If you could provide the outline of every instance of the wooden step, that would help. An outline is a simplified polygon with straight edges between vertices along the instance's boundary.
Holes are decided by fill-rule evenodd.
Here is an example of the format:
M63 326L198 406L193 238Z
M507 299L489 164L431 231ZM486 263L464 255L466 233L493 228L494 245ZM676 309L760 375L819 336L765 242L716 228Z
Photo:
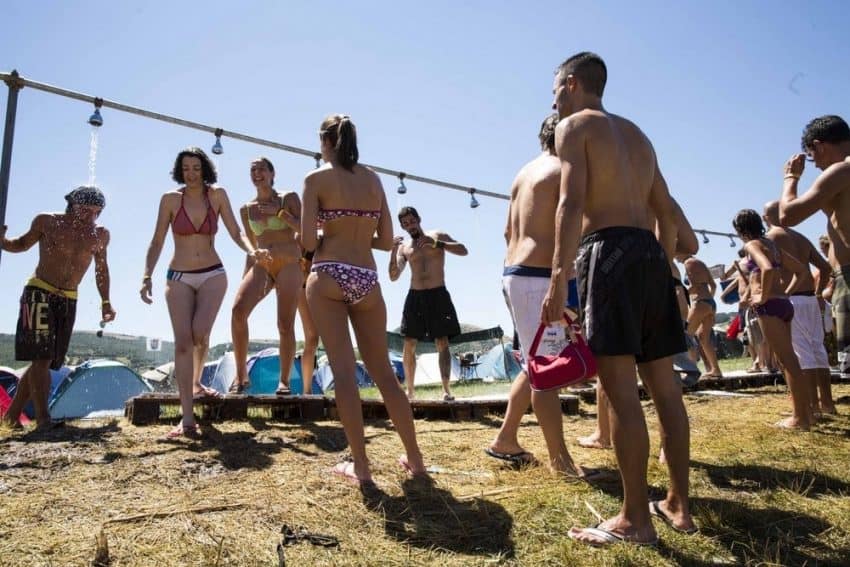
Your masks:
M222 398L203 398L194 401L194 406L200 410L202 420L213 422L248 419L248 408L269 408L274 420L306 420L339 419L335 398L320 396L278 396L272 395L260 396L228 395ZM411 405L415 419L458 420L471 420L480 419L489 414L504 415L507 408L507 399L458 399L451 401L413 399ZM159 420L162 407L181 405L177 393L147 393L128 400L125 405L125 417L135 425L151 424ZM369 398L361 401L364 419L389 419L382 399ZM578 415L579 397L572 395L560 395L562 413L569 415Z

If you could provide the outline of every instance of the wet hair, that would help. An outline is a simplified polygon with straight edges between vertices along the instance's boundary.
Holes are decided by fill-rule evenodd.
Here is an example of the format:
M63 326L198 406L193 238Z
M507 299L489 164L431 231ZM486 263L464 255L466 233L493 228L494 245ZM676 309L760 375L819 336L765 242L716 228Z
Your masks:
M743 237L750 239L755 239L765 236L765 230L764 225L760 216L754 209L741 209L734 218L732 224L734 229Z
M264 156L259 156L253 160L252 160L251 164L258 162L264 162L267 167L274 175L275 169L270 159ZM272 179L271 184L272 188L274 185L274 179Z
M419 214L415 208L411 206L402 207L398 213L398 218L400 222L403 217L410 215L414 216L417 221L421 221Z
M76 188L67 194L64 199L67 200L66 213L70 213L74 204L86 206L97 206L102 209L105 208L105 197L101 190L94 186L88 186L84 185Z
M349 171L353 170L354 165L358 163L359 155L356 136L356 128L348 115L335 114L327 117L322 123L320 129L320 135L321 139L326 140L332 145L336 153L336 157L341 166Z
M601 98L607 81L607 68L604 62L600 56L591 52L581 52L570 57L561 64L556 71L563 81L567 76L571 75L575 76L582 85L585 90L594 94Z
M181 184L185 184L182 168L182 161L184 157L192 157L200 160L202 167L202 179L205 184L214 184L217 180L217 173L214 165L210 159L202 149L198 147L188 147L180 152L176 157L171 174L174 181Z
M804 129L801 141L801 146L804 152L811 149L815 140L834 144L850 141L850 128L846 122L840 117L836 115L826 115L814 119L808 123Z
M541 145L541 149L549 151L554 151L555 147L555 130L560 118L557 112L550 115L542 122L539 134L539 140Z

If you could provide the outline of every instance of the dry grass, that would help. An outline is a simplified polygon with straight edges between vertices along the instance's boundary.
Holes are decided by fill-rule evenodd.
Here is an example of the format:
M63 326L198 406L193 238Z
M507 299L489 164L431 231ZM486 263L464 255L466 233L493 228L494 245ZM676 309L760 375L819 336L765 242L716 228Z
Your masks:
M639 549L623 545L600 551L569 541L564 534L571 525L588 525L595 520L587 505L608 516L619 508L619 484L592 486L557 481L542 466L519 471L502 469L482 452L500 423L497 419L463 422L417 422L420 442L429 462L439 468L431 483L407 479L395 462L402 447L388 423L369 422L366 435L379 489L364 493L326 473L345 450L344 436L337 423L229 422L208 426L209 438L201 442L162 440L170 425L134 427L123 421L72 423L44 434L0 431L0 565L92 565L98 533L105 534L112 566L185 565L278 565L275 548L284 524L338 537L340 548L322 548L303 542L284 548L288 565L698 565L721 564L770 565L846 565L850 550L850 385L835 387L842 416L822 422L811 433L789 433L769 427L789 405L782 389L757 389L747 398L687 397L692 426L692 495L700 535L684 537L658 523L661 542L657 549ZM657 429L651 405L646 405L654 444L649 467L650 486L658 494L666 485L666 470L657 464ZM592 431L594 406L585 406L586 416L564 418L568 440ZM534 416L525 417L520 439L540 457L546 453ZM612 452L574 448L578 462L614 469Z

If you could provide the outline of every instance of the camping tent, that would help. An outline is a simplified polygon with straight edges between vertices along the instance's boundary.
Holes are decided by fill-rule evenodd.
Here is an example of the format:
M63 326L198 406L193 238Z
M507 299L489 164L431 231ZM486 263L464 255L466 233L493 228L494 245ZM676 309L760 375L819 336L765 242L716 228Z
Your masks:
M173 361L161 365L144 372L141 376L157 390L162 391L177 388L173 381L174 365Z
M436 384L441 384L441 376L439 368L439 353L426 353L418 356L416 362L415 385ZM461 375L461 369L459 360L453 356L451 358L451 369L450 380L458 380Z
M52 391L48 404L51 417L60 419L64 418L97 417L107 415L123 415L125 400L149 391L153 388L130 368L116 361L106 360L90 360L67 373L51 373L51 379L59 379Z
M9 396L14 396L14 395L19 377L16 371L11 368L4 366L0 366L0 388L3 388L7 392Z
M476 373L480 378L492 378L498 380L512 380L521 372L521 367L510 344L504 344L495 346L479 358Z
M16 372L12 369L4 366L0 366L0 415L4 415L12 402L12 398L17 388L18 377ZM29 418L25 413L21 413L19 421L23 426L29 423Z
M279 348L267 348L249 357L247 364L250 387L243 392L249 395L257 395L274 394L278 386L280 374L280 367ZM227 392L236 377L236 366L233 352L228 352L218 361L207 363L201 380L203 384L222 392ZM300 356L293 361L290 371L290 384L294 392L300 393L302 389L302 379L300 361Z
M278 348L266 348L248 359L248 373L250 385L246 393L255 395L260 394L273 394L278 387L280 376L280 357ZM302 380L299 362L294 361L290 370L290 386L294 392L300 392Z
M318 387L322 393L334 389L334 379L332 370L330 364L324 364L319 366L316 372L314 382L314 388ZM365 367L362 362L356 360L355 373L355 377L359 388L369 387L374 386L374 383L366 371Z

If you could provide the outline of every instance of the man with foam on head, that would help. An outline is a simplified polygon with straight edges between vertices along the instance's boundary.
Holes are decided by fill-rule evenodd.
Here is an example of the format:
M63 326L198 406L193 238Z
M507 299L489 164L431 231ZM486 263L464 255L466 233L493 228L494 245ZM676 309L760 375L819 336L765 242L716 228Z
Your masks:
M28 231L19 237L11 239L5 238L7 227L1 227L2 249L8 252L24 252L39 243L39 259L33 276L27 281L21 298L15 348L17 360L31 361L19 384L13 401L3 420L15 426L25 403L31 399L34 404L38 426L43 428L51 423L47 405L51 382L49 370L59 368L63 365L73 329L76 311L78 285L94 259L97 288L101 296L102 322L112 321L116 314L109 300L110 281L106 250L109 242L109 231L95 222L105 205L105 197L98 188L91 186L80 186L66 195L67 206L64 213L41 213L35 216Z

